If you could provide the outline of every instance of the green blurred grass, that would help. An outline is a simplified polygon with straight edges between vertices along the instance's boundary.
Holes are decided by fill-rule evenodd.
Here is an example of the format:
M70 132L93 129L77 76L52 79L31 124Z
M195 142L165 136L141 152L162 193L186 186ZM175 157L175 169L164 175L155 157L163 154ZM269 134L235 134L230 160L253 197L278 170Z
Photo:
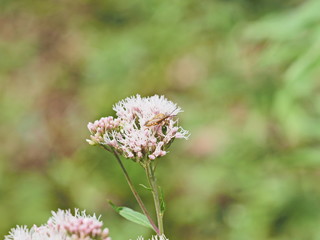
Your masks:
M192 133L189 141L176 141L169 155L163 159L158 170L158 178L165 191L168 209L164 219L169 239L220 239L225 240L262 239L318 239L320 215L319 166L320 107L319 88L319 39L320 35L318 1L256 1L243 0L181 1L162 2L156 1L79 1L63 0L55 2L37 1L7 1L0 2L0 104L1 108L0 129L1 137L0 160L0 234L5 235L15 224L42 224L48 217L52 209L77 207L101 214L114 239L127 239L150 234L147 230L126 222L107 205L107 198L118 204L138 208L114 159L100 149L91 147L84 142L88 134L85 124L103 116L112 115L112 104L137 92L143 95L163 94L186 110L180 117L181 125ZM136 183L142 182L145 174L137 165L127 161L126 165ZM151 209L152 203L149 194L141 188L141 194Z

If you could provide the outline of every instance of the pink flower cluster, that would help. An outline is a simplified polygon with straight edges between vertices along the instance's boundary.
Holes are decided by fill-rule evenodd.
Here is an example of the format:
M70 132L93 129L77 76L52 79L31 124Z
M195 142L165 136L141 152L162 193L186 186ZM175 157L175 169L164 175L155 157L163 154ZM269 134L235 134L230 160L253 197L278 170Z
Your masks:
M53 229L57 231L64 231L71 236L71 239L84 240L84 239L88 240L91 239L112 240L108 236L110 231L106 228L102 230L103 223L95 215L91 216L90 215L86 215L85 211L80 212L77 208L73 216L70 210L62 211L64 210L58 210L58 212L52 212L52 217L48 221L48 226Z
M111 116L107 117L104 117L99 120L97 120L93 123L89 123L88 126L88 128L91 133L90 140L88 138L87 142L92 145L99 144L103 144L104 140L103 135L107 132L117 128L118 127L120 123L120 119L115 119Z
M139 162L146 158L152 160L167 154L167 149L175 138L183 138L188 139L189 132L178 126L177 114L183 110L172 102L167 100L164 96L141 97L139 94L125 99L115 104L113 108L116 112L118 118L114 119L111 117L103 118L87 125L91 135L88 141L91 145L100 144L113 148L125 157L133 160Z
M109 236L109 232L108 228L102 228L103 223L95 215L91 216L85 214L85 211L81 212L77 208L73 216L70 210L62 211L64 210L58 210L58 212L52 212L52 217L48 220L47 224L40 226L41 227L33 226L30 230L25 226L18 226L12 230L5 238L5 240L112 240Z

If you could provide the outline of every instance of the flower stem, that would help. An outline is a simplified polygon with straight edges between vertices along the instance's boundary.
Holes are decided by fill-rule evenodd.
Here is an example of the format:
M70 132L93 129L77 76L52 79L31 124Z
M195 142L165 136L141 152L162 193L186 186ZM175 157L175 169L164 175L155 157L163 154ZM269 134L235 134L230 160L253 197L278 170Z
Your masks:
M160 232L158 228L153 221L144 204L134 186L123 164L117 152L112 149L112 151L116 158L125 176L127 182L135 198L144 214L148 219L154 230L159 236ZM110 151L107 149L106 149L106 150Z
M158 235L162 235L164 234L163 219L163 212L161 209L161 204L160 197L158 189L157 181L155 175L154 170L152 166L152 163L147 163L145 168L148 180L151 188L155 206L157 218L158 225L159 231Z

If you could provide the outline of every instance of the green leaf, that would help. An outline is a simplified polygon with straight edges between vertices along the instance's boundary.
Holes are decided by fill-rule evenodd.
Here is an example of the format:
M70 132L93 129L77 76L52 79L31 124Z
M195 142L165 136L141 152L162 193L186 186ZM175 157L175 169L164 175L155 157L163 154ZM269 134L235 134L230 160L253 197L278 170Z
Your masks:
M160 208L162 215L163 215L166 209L166 205L164 200L164 196L162 188L159 187L160 191Z
M119 207L114 204L110 201L109 200L109 204L114 208L116 212L118 212L121 216L130 221L149 228L153 229L153 228L148 219L145 215L139 212L133 210L127 207Z
M151 188L146 186L143 184L139 184L140 186L150 191L152 191L152 189Z

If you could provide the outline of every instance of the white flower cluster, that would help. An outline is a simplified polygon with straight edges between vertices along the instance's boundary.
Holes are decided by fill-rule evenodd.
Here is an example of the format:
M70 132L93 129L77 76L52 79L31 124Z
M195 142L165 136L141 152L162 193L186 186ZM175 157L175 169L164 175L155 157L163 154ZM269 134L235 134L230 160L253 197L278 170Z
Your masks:
M52 212L52 218L51 216L46 224L39 227L34 225L30 230L25 226L18 226L10 231L9 235L5 236L5 240L112 240L109 236L109 232L108 228L102 228L103 223L95 216L86 215L85 211L80 212L78 209L75 209L75 213L73 216L70 210L62 211L64 210L58 210L58 212Z
M92 145L98 144L108 146L113 148L120 154L135 161L139 162L146 158L152 160L167 154L167 149L175 138L183 138L188 139L189 132L178 126L178 121L176 117L178 113L182 112L182 109L172 102L167 100L164 96L141 97L139 94L125 99L115 104L113 108L116 112L117 118L107 117L88 124L88 128L91 134L90 139L87 139L88 143Z
M163 235L161 236L152 236L152 238L148 240L170 240L168 239ZM136 240L144 240L144 238L142 237L138 237L138 239Z

